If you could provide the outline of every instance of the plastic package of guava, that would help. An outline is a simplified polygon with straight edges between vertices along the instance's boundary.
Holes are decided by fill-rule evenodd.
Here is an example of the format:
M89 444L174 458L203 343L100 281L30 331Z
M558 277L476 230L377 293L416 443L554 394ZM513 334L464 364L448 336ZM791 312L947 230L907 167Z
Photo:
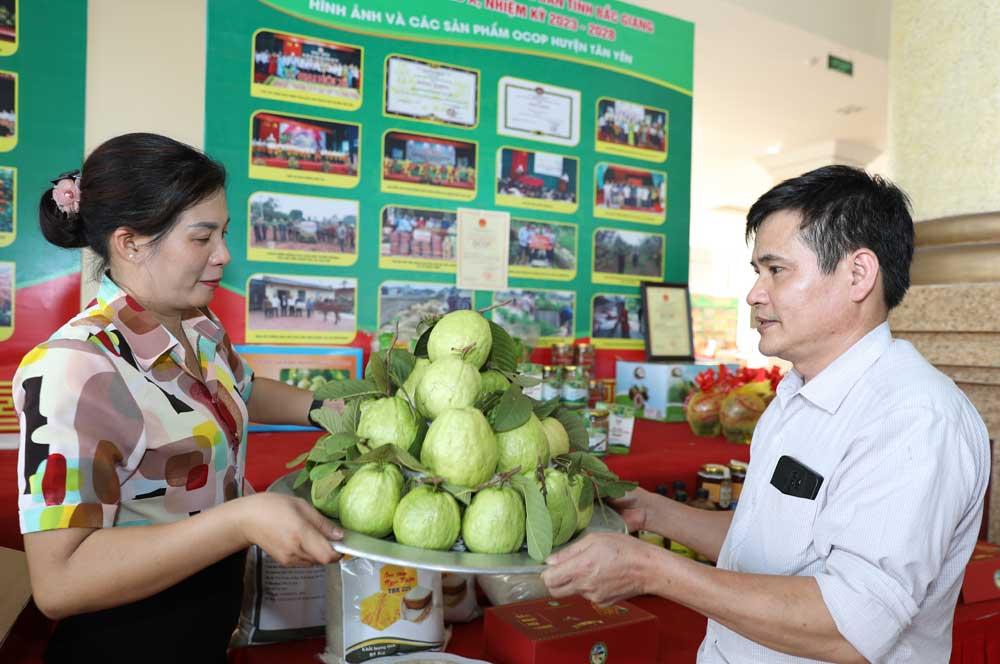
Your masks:
M532 574L492 575L481 575L477 576L479 585L487 596L493 606L498 606L523 601L541 599L551 597L539 573Z

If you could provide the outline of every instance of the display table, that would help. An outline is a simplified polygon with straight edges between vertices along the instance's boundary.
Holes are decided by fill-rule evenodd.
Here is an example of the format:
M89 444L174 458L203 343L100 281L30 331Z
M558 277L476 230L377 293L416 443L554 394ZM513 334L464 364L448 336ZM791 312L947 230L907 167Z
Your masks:
M628 455L611 455L605 461L621 477L639 482L646 489L680 480L693 492L698 468L705 463L748 458L750 448L717 438L704 439L693 436L685 423L669 424L637 419L632 452ZM999 601L957 606L955 616L952 664L1000 664L1000 605ZM659 597L634 598L634 604L660 617L660 662L693 663L705 629L705 617ZM247 479L260 492L288 471L284 464L301 452L310 448L319 435L316 431L296 432L252 433L249 437ZM30 605L0 650L0 662L35 664L41 661L45 638L51 625ZM236 649L229 654L232 664L281 664L299 662L314 664L325 645L323 638ZM0 451L0 514L4 519L0 540L8 546L23 548L16 524L16 451ZM483 658L482 619L467 624L455 626L449 652L476 658Z

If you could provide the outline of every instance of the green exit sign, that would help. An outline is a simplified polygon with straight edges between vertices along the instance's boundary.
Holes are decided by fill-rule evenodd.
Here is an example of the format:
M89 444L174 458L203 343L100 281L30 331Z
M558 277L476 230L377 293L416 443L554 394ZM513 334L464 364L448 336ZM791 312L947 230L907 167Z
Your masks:
M828 69L834 70L849 76L853 76L853 63L850 61L830 54L828 57Z

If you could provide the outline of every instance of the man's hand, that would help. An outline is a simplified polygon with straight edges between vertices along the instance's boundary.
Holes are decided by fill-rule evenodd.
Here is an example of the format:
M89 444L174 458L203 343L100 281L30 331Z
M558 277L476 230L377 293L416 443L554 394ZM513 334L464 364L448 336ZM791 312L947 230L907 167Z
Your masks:
M626 523L630 533L639 530L649 530L648 526L652 521L650 514L658 495L641 488L637 488L618 499L607 499L608 504L618 511Z
M553 597L563 597L576 594L580 594L590 601L603 605L611 604L646 592L647 563L652 556L668 554L665 550L624 534L601 533L588 535L581 540L550 556L546 561L548 568L542 573L542 579Z

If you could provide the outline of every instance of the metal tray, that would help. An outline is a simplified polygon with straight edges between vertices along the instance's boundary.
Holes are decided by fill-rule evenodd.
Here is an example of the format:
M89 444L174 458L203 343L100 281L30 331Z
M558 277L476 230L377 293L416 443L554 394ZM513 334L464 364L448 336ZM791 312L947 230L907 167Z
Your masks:
M394 541L375 538L345 529L334 519L329 519L344 531L344 539L332 542L334 549L339 553L381 562L438 571L472 574L527 574L540 573L545 569L545 565L534 560L524 551L511 554L488 554L452 551L436 551L402 545ZM597 503L591 524L572 539L570 543L590 532L608 532L627 533L627 526L619 514L606 506ZM298 490L291 489L298 470L276 480L267 490L282 494L293 495L309 500L309 482L304 483Z

